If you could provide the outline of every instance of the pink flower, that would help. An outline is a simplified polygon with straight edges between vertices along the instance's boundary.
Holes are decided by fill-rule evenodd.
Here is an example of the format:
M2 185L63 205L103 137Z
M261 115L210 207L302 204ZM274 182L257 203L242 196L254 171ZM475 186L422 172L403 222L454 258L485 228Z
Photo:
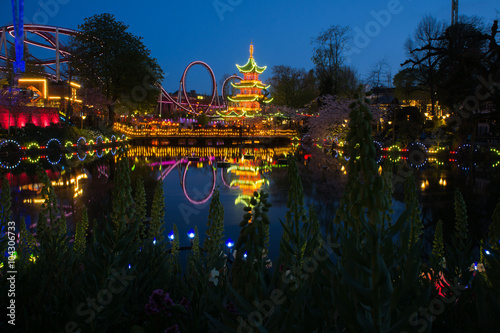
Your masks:
M175 304L169 294L160 289L158 289L153 291L153 292L149 298L149 302L145 306L145 310L146 314L151 315L156 314L161 312L168 317L172 315L168 308L175 305Z

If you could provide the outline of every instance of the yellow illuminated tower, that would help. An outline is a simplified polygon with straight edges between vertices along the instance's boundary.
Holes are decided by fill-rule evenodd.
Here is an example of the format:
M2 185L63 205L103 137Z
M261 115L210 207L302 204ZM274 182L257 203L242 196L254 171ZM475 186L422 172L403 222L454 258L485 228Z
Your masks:
M272 98L268 98L264 95L263 90L267 90L270 86L262 83L258 78L265 70L268 66L259 67L255 61L253 54L254 50L252 42L250 45L250 56L246 64L242 66L236 65L240 73L243 74L243 80L235 84L231 82L232 87L239 89L239 93L234 96L228 97L229 100L235 104L233 106L229 106L228 109L223 116L249 117L253 117L261 110L260 103L268 103L272 101Z
M243 158L239 161L238 165L234 165L227 169L227 173L234 173L237 178L230 182L230 186L237 186L241 190L241 194L236 198L235 204L242 203L248 206L253 196L254 191L258 191L262 186L264 184L268 184L268 180L261 176L260 169L257 165L256 161L248 159Z

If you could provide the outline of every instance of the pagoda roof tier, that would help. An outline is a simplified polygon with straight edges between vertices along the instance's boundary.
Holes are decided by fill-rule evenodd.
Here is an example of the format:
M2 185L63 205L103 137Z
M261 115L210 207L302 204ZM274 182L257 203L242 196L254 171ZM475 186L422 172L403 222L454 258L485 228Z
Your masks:
M241 81L241 82L234 84L232 81L231 84L234 88L242 89L240 88L252 88L256 87L262 89L267 89L271 86L269 85L265 86L262 82L258 81Z
M234 97L228 97L229 100L233 102L248 102L259 101L257 100L263 97L263 95L248 94L250 95L238 95ZM272 99L266 99L262 102L266 103L269 103Z
M250 58L249 58L246 64L242 66L238 65L236 65L236 66L241 73L252 73L254 72L260 74L264 72L267 67L268 66L259 67L256 63L253 57L252 57Z

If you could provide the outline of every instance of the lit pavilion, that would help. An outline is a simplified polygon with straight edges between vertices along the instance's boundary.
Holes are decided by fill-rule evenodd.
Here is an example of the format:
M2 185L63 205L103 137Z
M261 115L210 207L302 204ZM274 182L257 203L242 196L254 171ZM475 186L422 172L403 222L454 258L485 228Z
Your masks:
M263 90L267 90L270 86L262 83L257 77L264 72L267 66L259 67L255 61L253 55L253 45L250 43L250 56L246 64L242 66L236 65L240 73L243 73L243 80L235 84L231 82L232 86L240 90L240 92L234 96L228 97L228 100L236 104L233 106L229 106L226 112L225 116L248 117L253 117L261 110L260 103L268 103L272 101L272 98L268 98L263 94Z

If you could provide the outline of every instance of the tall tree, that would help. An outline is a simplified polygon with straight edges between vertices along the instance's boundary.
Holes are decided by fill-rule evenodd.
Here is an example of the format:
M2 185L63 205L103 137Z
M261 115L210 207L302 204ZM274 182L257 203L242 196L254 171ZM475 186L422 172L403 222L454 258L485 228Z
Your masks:
M215 189L210 203L207 227L206 236L204 243L204 248L207 253L208 261L211 265L220 255L220 253L223 249L224 241L224 208L220 201L220 194L218 189Z
M158 242L162 242L164 238L163 235L164 230L163 226L164 222L165 208L164 196L163 185L162 181L158 181L155 191L151 208L151 214L150 229L148 233L148 238L154 240Z
M374 64L372 66L365 82L371 86L371 89L378 88L387 87L391 86L392 80L391 67L386 57L378 61Z
M313 50L312 60L316 67L315 69L319 84L320 95L325 95L330 94L335 95L339 95L341 91L341 76L346 57L345 53L348 49L348 42L352 37L350 28L338 25L334 25L322 32L312 40Z
M163 79L163 73L156 60L150 56L150 52L142 42L142 38L135 36L127 31L128 26L121 22L117 21L113 15L106 13L86 18L84 24L79 25L80 33L72 40L74 74L90 88L100 88L108 100L109 120L113 123L115 115L115 109L125 113L134 111L145 112L153 110L156 105L159 92L156 83Z
M304 69L299 69L284 65L280 65L272 67L272 75L269 80L271 93L273 97L273 105L286 106L293 108L300 108L317 97L316 81L313 70L308 72Z
M443 221L439 220L436 226L433 243L431 257L431 264L434 269L439 269L443 263L443 259L445 254L444 248L443 235Z
M345 66L341 68L340 75L340 96L348 98L352 98L354 97L361 82L358 71L355 67L351 66Z
M86 237L88 236L87 231L89 225L87 208L84 206L83 208L82 215L80 223L77 224L74 239L74 250L78 255L82 255L85 251L86 247Z
M8 179L3 175L1 179L2 181L2 189L1 194L0 201L2 205L0 212L0 230L2 230L2 225L7 231L8 222L11 221L12 215L11 207L12 201L10 187Z
M439 73L440 83L437 90L437 93L440 103L451 108L466 103L464 106L469 110L476 111L478 105L467 105L467 97L476 95L476 89L479 84L478 77L486 77L486 69L482 60L488 48L488 39L485 26L481 19L470 17L462 17L459 22L445 29L439 41L438 48L434 51L440 55Z
M146 239L147 235L145 223L147 211L146 210L147 207L146 196L143 179L139 178L136 185L135 196L134 200L136 207L136 217L135 217L138 222L139 226L137 236L140 239Z
M424 102L426 98L421 92L420 95L417 91L422 89L417 85L419 84L417 74L418 76L417 70L408 66L407 68L402 69L394 75L393 80L393 85L395 88L395 96L398 100L402 101L417 100Z
M131 223L135 214L134 203L132 196L132 190L129 171L130 170L128 160L124 152L118 158L115 185L112 197L112 207L111 218L114 224L116 234L118 235L123 231L127 224Z
M436 95L438 80L437 78L440 56L433 50L440 44L438 39L444 31L444 24L431 16L425 16L419 23L414 33L409 37L405 43L405 47L408 58L401 66L410 65L415 71L418 86L423 88L428 95L431 103L432 114L435 114L436 104L437 99Z

